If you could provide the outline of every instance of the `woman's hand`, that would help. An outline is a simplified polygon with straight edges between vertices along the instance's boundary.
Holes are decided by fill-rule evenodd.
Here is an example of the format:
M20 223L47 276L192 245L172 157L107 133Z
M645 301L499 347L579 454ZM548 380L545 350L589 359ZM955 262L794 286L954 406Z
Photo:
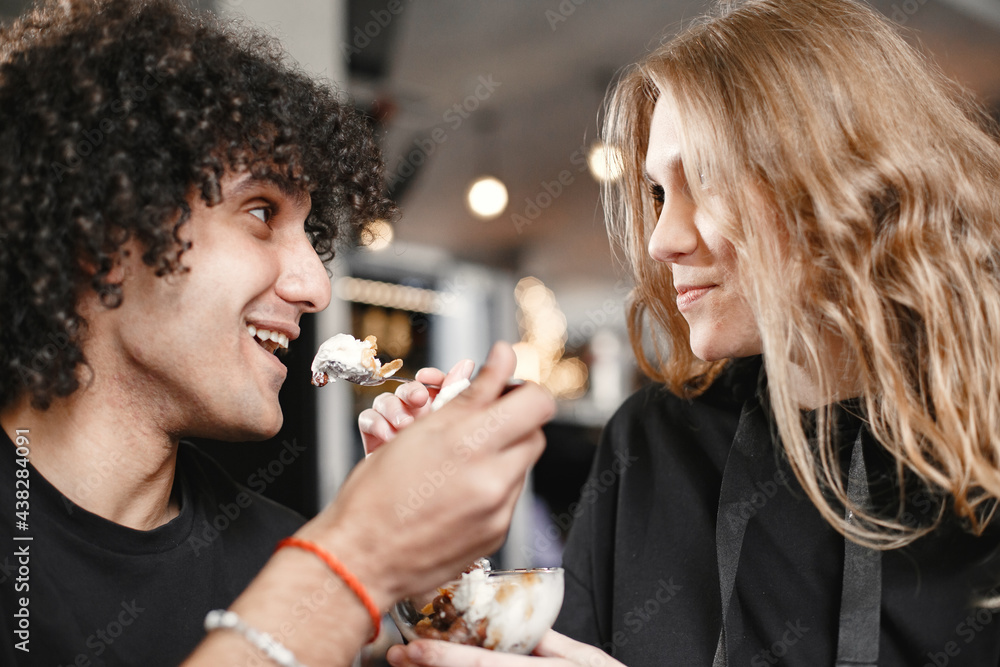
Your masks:
M419 640L406 645L398 645L390 648L387 657L392 667L624 667L621 663L598 648L573 640L550 629L535 649L532 656L524 656L499 653L479 648L432 640Z
M418 371L415 377L417 381L400 384L394 393L385 392L376 397L371 408L365 410L358 416L358 424L366 454L371 454L379 447L395 437L398 432L414 421L417 417L430 412L432 401L440 390L436 388L430 389L424 384L433 384L441 388L471 377L475 364L470 360L463 360L458 363L446 374L435 368L425 368Z

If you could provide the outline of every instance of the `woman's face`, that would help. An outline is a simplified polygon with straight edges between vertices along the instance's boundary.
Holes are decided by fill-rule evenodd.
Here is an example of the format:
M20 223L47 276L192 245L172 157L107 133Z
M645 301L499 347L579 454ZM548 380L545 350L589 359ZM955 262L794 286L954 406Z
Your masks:
M657 201L658 218L648 244L648 252L654 260L668 264L672 272L677 307L689 325L691 350L700 360L711 361L761 354L761 344L756 320L741 290L734 248L721 234L720 225L704 210L697 207L691 195L690 187L708 187L702 184L687 184L681 157L680 129L671 98L665 94L660 96L652 116L645 166L647 180Z

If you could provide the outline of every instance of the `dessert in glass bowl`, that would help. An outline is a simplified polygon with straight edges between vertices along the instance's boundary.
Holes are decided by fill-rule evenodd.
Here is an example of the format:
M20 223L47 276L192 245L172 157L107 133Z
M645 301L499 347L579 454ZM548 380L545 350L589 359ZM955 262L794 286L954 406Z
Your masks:
M544 568L517 570L493 570L480 566L464 572L461 576L425 596L403 599L390 612L403 637L409 641L423 638L442 640L481 647L502 652L525 654L530 653L554 622L561 606L563 595L563 568Z

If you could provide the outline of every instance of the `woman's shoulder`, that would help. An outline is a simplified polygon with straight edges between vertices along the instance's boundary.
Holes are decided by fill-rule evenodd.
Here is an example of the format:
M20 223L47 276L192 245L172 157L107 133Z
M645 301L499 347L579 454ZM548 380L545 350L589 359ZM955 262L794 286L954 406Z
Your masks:
M761 364L759 357L732 361L706 391L695 397L679 397L661 384L647 384L627 399L608 423L604 436L604 456L627 456L647 457L651 468L661 464L678 465L678 459L699 459L691 464L721 471L733 440L744 404L755 397L759 385Z
M612 418L612 423L631 423L651 421L692 420L709 419L717 413L739 413L745 402L755 396L761 383L762 373L762 360L758 357L731 360L713 383L700 395L690 397L678 396L661 383L649 382L632 394L620 407Z

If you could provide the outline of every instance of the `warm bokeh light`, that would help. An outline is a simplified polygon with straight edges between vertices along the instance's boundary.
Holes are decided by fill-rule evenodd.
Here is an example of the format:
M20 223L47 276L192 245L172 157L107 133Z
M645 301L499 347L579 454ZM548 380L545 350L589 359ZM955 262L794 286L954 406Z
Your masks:
M503 182L492 176L482 176L474 181L467 192L467 203L471 211L479 217L486 219L494 218L500 215L506 208L508 201L508 194L507 189Z
M621 153L617 147L607 145L598 140L591 146L587 160L590 172L594 178L600 182L605 182L617 180L621 176L623 169Z
M371 251L376 252L387 248L392 242L394 238L394 231L392 226L389 222L379 219L371 222L366 226L361 236L361 245Z
M523 342L516 343L512 346L517 359L516 366L513 377L519 379L540 383L541 379L540 364L538 352L534 346L529 343Z
M585 392L589 368L578 358L563 358L567 336L567 321L556 300L554 293L537 278L529 276L521 279L516 285L514 293L518 308L518 321L522 340L513 346L518 359L515 377L538 382L547 388L556 398L563 399L579 398Z
M545 384L548 389L557 397L565 399L578 398L584 394L588 375L588 369L585 363L578 358L563 358L551 370Z
M360 331L367 334L376 336L380 353L390 357L404 357L410 352L413 342L413 329L410 317L406 311L371 306L362 310Z
M334 294L342 300L422 313L439 314L445 312L443 294L433 290L345 276L334 281Z

